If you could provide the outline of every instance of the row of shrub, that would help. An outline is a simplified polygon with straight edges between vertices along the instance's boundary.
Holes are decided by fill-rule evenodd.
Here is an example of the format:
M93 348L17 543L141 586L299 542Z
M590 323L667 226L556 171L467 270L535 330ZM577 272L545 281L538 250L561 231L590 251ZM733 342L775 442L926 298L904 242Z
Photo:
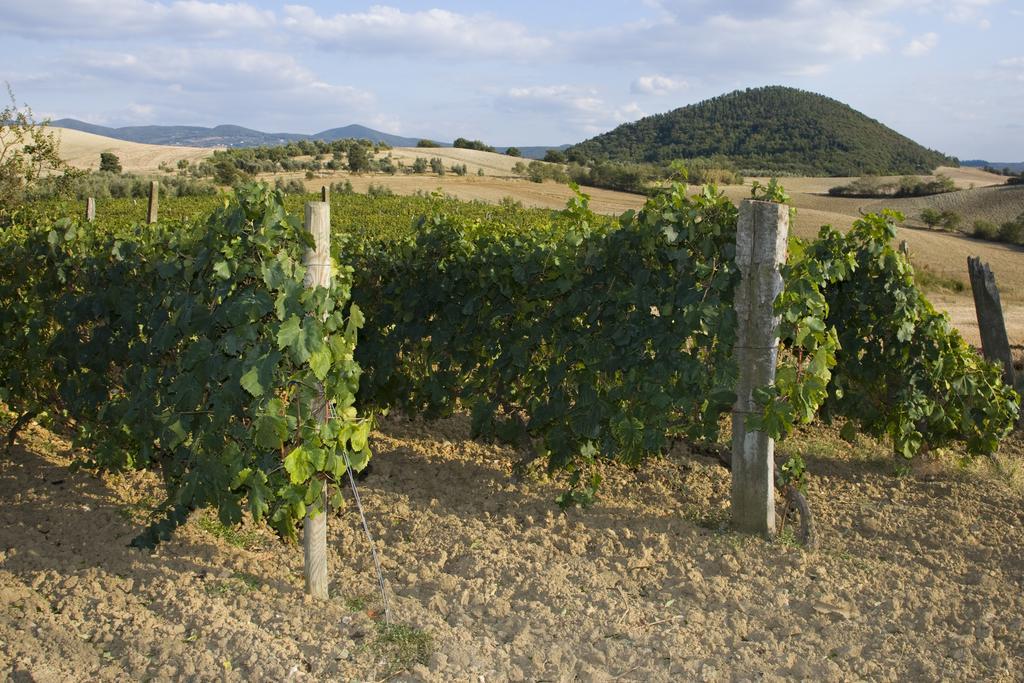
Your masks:
M976 238L992 241L997 241L1017 245L1024 245L1024 212L1015 219L1001 223L983 219L975 220L968 231L962 229L963 217L959 214L951 210L940 210L932 208L924 208L919 215L920 220L931 228L940 229L951 232L963 231Z
M93 171L42 178L27 191L27 198L31 200L65 198L72 198L82 200L91 197L98 199L121 198L148 198L151 182L155 180L159 183L161 196L178 197L203 196L216 195L217 189L212 183L180 176L168 176L160 177L105 171Z
M899 198L925 196L951 192L957 189L952 179L944 175L940 174L931 179L914 176L904 176L896 180L888 180L875 176L863 176L845 185L833 187L829 191L829 195L842 197L865 198Z
M972 235L976 238L1003 242L1018 245L1024 245L1024 212L1014 220L997 224L991 221L983 220L978 220L973 223Z
M538 183L548 178L561 182L569 180L580 185L648 195L656 194L667 182L682 180L696 185L713 184L743 184L744 176L724 158L697 158L677 161L666 164L629 163L598 161L586 165L574 161L565 166L549 163L545 164L535 161L528 164L517 163L512 170ZM561 153L551 149L546 160L560 158Z

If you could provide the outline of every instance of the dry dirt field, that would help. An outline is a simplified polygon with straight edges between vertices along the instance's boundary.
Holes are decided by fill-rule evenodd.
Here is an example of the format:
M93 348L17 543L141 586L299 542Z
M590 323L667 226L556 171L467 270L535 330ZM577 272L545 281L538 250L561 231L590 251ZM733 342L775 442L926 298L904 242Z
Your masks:
M388 188L397 194L440 191L464 201L476 200L497 203L506 198L522 202L525 206L554 209L562 209L573 195L571 189L566 185L550 181L535 183L525 179L508 177L457 176L451 173L441 177L433 175L391 175L374 174L356 175L345 173L336 173L306 181L300 174L290 174L295 178L302 180L310 191L319 190L321 186L340 181L350 180L356 192L365 192L371 184ZM591 208L600 213L620 214L630 209L637 209L643 205L645 198L639 195L596 188L583 188L591 198ZM288 174L278 174L287 179Z
M532 160L501 154L477 150L458 148L433 148L399 147L390 151L394 159L401 161L410 167L417 157L428 159L432 157L437 157L442 159L447 168L456 163L465 163L469 173L476 174L481 167L487 175L501 175L514 176L512 170L516 163L528 164Z
M75 168L98 170L101 152L112 152L117 155L125 172L156 172L161 163L167 163L173 166L182 158L194 162L210 157L215 148L203 148L154 145L123 141L76 130L55 127L51 129L57 134L60 140L60 149L62 158Z
M809 495L821 541L817 551L738 535L726 529L729 476L715 461L680 448L638 470L608 466L605 487L595 507L561 513L553 502L558 485L542 478L512 479L510 465L520 453L470 440L465 417L427 424L391 416L374 437L374 470L360 491L378 545L397 627L384 628L368 547L351 506L330 518L334 598L322 605L303 599L300 549L281 545L262 530L227 531L202 512L154 554L126 547L158 495L154 476L97 476L67 470L70 455L66 441L36 425L0 464L0 676L9 681L454 681L732 681L743 680L1014 681L1024 676L1024 565L1019 558L1024 539L1024 444L1019 433L992 465L959 467L951 454L897 478L884 448L866 439L849 446L821 427L805 432L780 450L804 450L812 473Z

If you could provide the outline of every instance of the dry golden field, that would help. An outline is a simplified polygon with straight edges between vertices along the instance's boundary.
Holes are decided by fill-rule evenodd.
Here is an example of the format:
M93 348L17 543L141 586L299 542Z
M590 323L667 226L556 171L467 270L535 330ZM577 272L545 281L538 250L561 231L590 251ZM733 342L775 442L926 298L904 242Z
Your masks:
M435 157L441 158L447 168L456 163L466 165L469 173L476 174L481 167L488 176L514 176L512 169L517 162L528 163L532 160L495 153L469 149L455 148L431 148L399 147L390 151L392 157L410 167L417 157L428 159Z
M75 130L55 127L53 129L60 140L60 149L62 158L75 168L94 170L99 169L100 153L111 152L117 155L125 172L144 172L157 171L160 164L165 163L173 166L181 159L195 162L209 157L216 148L183 147L145 144L124 141Z

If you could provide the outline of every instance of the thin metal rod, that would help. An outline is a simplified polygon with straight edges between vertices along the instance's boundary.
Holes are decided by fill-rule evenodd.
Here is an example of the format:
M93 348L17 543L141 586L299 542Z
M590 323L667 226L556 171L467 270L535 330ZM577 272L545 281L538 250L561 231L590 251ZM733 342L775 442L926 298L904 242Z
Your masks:
M343 451L343 455L346 462L346 466L349 480L365 534L369 543L371 552L375 567L383 605L386 623L391 625L392 621L390 606L387 596L386 586L384 581L381 567L373 538L368 526L367 520L362 505L348 456L347 451Z
M386 624L392 624L392 616L382 571L374 540L368 525L355 480L351 463L346 449L342 449L342 454L345 461L348 477L362 525L369 544L372 557L374 563L383 605ZM333 401L328 406L331 416L335 414Z

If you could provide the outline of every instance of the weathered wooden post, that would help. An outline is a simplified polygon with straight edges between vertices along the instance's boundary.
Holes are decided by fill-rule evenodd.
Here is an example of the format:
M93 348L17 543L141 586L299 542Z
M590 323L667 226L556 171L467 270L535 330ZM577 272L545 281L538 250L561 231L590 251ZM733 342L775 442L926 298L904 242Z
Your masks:
M754 389L774 383L778 346L779 317L774 313L774 302L784 287L779 267L785 262L789 224L789 209L786 205L745 199L740 205L737 235L736 259L742 278L735 297L735 307L738 318L738 335L734 350L739 370L736 402L733 410L732 477L731 507L733 524L738 530L767 535L775 534L774 475L774 441L763 432L746 430L747 417L758 409L753 397Z
M329 203L330 197L329 188L326 186L322 186L321 191L321 201L325 203Z
M304 522L303 540L306 592L316 598L327 599L329 583L327 557L327 535L326 488L321 495L320 511L314 518L308 510ZM316 248L307 250L304 256L304 263L306 267L305 286L311 288L329 286L331 278L330 233L330 207L326 202L307 202L305 206L305 229L313 235ZM309 410L321 421L327 421L327 402L321 386Z
M909 258L909 248L906 240L901 240L899 246L899 252L905 256Z
M159 185L158 181L152 181L150 185L149 200L147 214L147 223L152 224L157 222L158 218L158 203Z
M92 197L88 197L86 201L85 219L87 222L91 222L95 220L96 207L95 206L95 199Z
M987 263L982 263L980 257L968 257L968 268L976 310L984 358L1002 366L1004 382L1011 387L1015 386L1015 375L1010 347L1001 306L1000 297L992 271Z

